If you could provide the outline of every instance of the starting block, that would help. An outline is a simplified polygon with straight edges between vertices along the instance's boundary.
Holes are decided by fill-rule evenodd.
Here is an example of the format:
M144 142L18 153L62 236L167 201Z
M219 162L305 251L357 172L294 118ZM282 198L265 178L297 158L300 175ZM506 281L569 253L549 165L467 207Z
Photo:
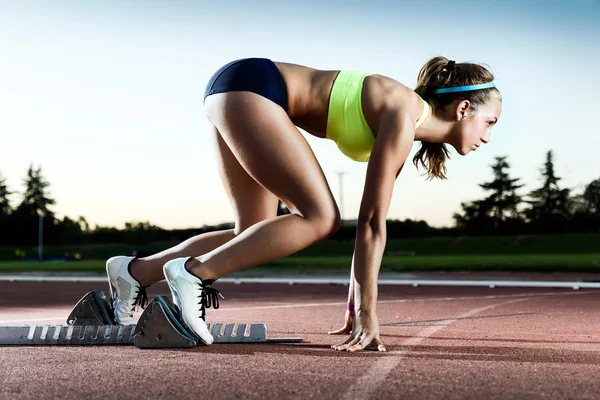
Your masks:
M67 324L77 326L89 326L112 325L117 325L111 303L110 302L102 290L96 290L87 293L86 295L82 297L73 309L67 319Z
M158 296L150 302L140 317L137 325L117 325L114 317L114 313L110 302L101 289L86 293L75 306L67 319L67 325L0 325L0 345L134 345L139 348L190 348L202 343L192 330L188 328L181 317L179 310L167 297ZM295 343L302 342L303 338L268 338L266 324L258 323L246 324L219 324L209 325L209 330L214 338L214 343Z

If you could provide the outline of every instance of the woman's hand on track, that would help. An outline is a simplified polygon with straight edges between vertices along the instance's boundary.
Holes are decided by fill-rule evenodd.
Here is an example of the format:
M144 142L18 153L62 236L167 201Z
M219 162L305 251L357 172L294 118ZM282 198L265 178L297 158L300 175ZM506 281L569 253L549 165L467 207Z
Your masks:
M343 343L336 346L332 346L333 349L341 351L348 351L353 352L362 350L366 348L373 349L384 352L386 349L380 339L379 326L377 316L363 311L359 311L354 319L352 326L352 335Z
M352 327L354 319L354 312L349 310L347 310L345 314L345 321L343 327L339 329L333 331L329 331L328 333L329 335L333 335L350 334L352 331Z

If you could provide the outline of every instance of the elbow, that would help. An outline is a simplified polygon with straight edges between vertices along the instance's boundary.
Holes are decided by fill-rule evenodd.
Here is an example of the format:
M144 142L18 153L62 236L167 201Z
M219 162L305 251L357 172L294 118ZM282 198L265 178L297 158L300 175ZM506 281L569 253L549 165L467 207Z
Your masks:
M358 231L367 232L376 235L385 235L386 229L386 219L374 216L364 217L359 216L357 223L357 227Z

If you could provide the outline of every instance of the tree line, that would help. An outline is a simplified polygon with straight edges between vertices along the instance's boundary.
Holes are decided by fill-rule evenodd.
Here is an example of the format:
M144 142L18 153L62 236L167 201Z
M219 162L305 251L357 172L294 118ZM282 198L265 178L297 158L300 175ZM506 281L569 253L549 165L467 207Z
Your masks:
M495 163L491 166L493 173L493 180L478 185L487 193L486 198L462 203L460 212L454 215L457 230L469 235L508 234L546 234L569 233L600 233L600 178L588 183L582 193L572 193L571 189L563 187L559 184L561 178L556 175L553 151L548 151L543 165L540 169L541 186L524 195L519 192L523 185L518 178L511 178L510 165L506 156L495 158Z
M496 157L492 169L492 179L479 185L487 193L484 198L461 203L461 209L454 216L455 226L451 228L433 228L424 221L406 220L388 220L387 233L389 238L449 235L499 235L577 233L600 233L600 178L587 184L582 193L572 193L571 189L562 187L555 170L553 152L548 150L544 164L540 170L541 185L526 194L520 193L524 185L520 183L520 179L511 177L510 166L507 156ZM50 245L72 244L143 243L166 241L181 241L199 233L232 228L232 223L188 229L167 230L146 222L127 222L123 229L101 226L91 227L82 215L76 219L57 217L51 208L55 203L49 192L50 183L42 176L41 167L35 168L32 164L27 171L20 203L13 207L10 199L15 193L8 188L4 177L0 174L0 246L13 245L24 246L37 244L40 222L43 226L44 243ZM331 239L345 240L354 239L355 226L343 225ZM280 201L278 215L290 213Z

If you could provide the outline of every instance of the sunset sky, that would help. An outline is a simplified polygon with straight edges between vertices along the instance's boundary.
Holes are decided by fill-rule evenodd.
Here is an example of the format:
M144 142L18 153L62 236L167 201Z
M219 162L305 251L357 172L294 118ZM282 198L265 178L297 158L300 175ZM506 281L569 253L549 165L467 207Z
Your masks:
M579 193L588 182L600 177L600 131L598 117L600 106L600 0L551 1L533 0L457 2L437 1L310 1L296 2L266 1L67 1L0 1L0 171L11 191L23 191L22 181L30 164L42 167L58 216L86 217L88 223L121 227L127 221L147 221L165 228L184 228L233 221L233 215L216 171L216 157L202 106L203 89L213 72L226 62L245 57L263 57L326 69L354 69L387 75L414 88L419 69L429 58L440 55L456 60L483 63L491 68L503 97L503 114L493 130L490 144L463 158L453 150L447 182L427 182L412 166L405 168L397 181L388 218L424 219L433 226L450 226L461 203L484 195L478 185L491 177L490 165L496 156L508 156L513 176L522 178L522 195L537 187L546 151L554 150L561 183ZM324 170L334 195L339 198L338 172L344 172L344 219L357 218L367 164L348 160L331 141L316 139L305 134Z

